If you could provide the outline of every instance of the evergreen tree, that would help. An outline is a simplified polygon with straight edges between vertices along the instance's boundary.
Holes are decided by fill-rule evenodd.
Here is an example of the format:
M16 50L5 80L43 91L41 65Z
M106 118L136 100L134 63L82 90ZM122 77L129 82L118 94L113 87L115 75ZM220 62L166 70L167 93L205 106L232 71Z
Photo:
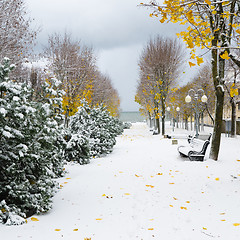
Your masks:
M61 147L60 130L57 122L52 116L51 103L32 102L30 99L32 95L31 90L26 86L15 83L9 80L8 75L13 67L10 63L9 59L5 58L2 65L0 65L0 160L0 222L8 224L19 224L25 222L24 218L36 213L45 212L51 208L51 200L56 190L57 185L53 178L62 175L63 171L62 152Z

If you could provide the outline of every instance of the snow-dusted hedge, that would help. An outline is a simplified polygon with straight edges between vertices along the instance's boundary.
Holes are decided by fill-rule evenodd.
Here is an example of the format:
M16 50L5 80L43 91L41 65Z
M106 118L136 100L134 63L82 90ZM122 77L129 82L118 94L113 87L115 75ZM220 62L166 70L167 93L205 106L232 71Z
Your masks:
M116 118L110 116L108 112L103 106L92 108L84 101L78 111L70 120L69 128L63 129L62 100L61 96L63 92L57 89L61 82L55 79L51 79L42 86L42 90L38 94L39 101L33 101L32 98L34 94L30 88L23 84L18 84L9 80L8 75L14 66L10 65L10 61L6 58L0 66L0 222L9 225L25 223L25 218L34 214L48 211L51 207L52 202L52 198L57 188L56 178L63 175L64 164L64 160L71 161L76 161L82 164L89 163L90 157L98 157L107 154L111 152L116 142L116 136L122 133L125 126L121 121Z
M26 86L14 83L8 79L8 74L12 68L9 64L9 59L4 59L3 65L0 65L0 174L0 222L8 224L17 224L25 222L24 218L33 214L48 211L51 207L51 200L56 189L56 183L53 179L62 175L63 169L63 162L60 130L56 120L52 116L51 104L45 103L34 102L30 100L31 93Z
M112 151L113 147L116 143L116 136L123 132L124 126L122 122L116 118L112 117L109 113L103 106L91 108L89 106L86 102L83 102L81 107L79 107L78 112L71 118L69 130L70 130L74 137L76 133L86 137L89 141L89 151L90 149L89 156L92 157L98 157L109 153Z

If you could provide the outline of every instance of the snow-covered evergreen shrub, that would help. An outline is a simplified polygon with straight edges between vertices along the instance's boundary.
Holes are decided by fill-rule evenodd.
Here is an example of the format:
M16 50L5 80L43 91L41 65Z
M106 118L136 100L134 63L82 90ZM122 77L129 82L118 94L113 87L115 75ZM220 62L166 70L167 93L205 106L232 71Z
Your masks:
M70 125L70 131L74 134L78 134L86 136L89 140L90 156L93 157L98 157L109 153L112 151L113 147L116 143L116 136L123 132L123 123L116 118L110 116L109 112L103 106L91 108L89 106L84 100L81 107L79 107L78 112L71 118Z
M11 224L19 224L23 223L23 218L31 215L35 213L45 212L51 208L51 200L54 194L57 185L53 178L63 175L63 166L60 130L56 121L52 116L51 103L32 102L30 99L32 94L27 86L21 85L8 80L8 75L12 67L9 64L9 59L4 59L3 63L0 67L0 174L0 222Z
M132 123L130 122L123 122L123 128L126 129L130 129L132 125Z

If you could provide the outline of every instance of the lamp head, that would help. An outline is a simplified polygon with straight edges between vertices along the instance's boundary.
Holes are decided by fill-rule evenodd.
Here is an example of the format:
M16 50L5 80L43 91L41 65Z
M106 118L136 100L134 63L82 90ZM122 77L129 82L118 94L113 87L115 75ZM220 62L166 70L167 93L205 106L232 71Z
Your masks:
M185 102L190 103L191 101L191 96L189 95L188 94L185 98Z
M167 107L166 109L169 113L170 111L170 107Z
M201 101L204 103L206 103L208 99L206 95L205 94L201 97Z
M176 111L179 112L180 110L179 106L178 108L177 106Z

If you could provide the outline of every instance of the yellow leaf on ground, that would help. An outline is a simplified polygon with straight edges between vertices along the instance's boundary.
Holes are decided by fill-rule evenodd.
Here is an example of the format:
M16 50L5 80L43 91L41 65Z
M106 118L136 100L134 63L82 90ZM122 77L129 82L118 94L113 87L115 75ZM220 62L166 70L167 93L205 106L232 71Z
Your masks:
M31 221L39 221L37 218L33 217L32 216Z
M190 201L186 201L186 203L190 203Z
M219 178L215 178L216 181L219 181Z
M179 207L182 209L187 210L187 208L185 207Z
M154 186L150 185L146 185L146 187L149 187L154 188Z
M163 175L163 173L159 173L156 175Z
M101 195L104 196L106 196L106 194Z
M176 184L174 183L168 183L171 184Z
M135 174L136 177L141 177L139 175Z
M220 215L224 215L226 213L220 213Z
M236 226L240 226L240 223L235 223L232 225Z
M207 230L207 228L203 227L203 230Z
M222 220L220 221L227 221L224 219Z
M124 193L124 195L130 195L130 193Z
M78 231L78 229L73 229L73 231Z
M67 184L69 182L64 182L64 184Z
M177 200L177 198L173 197L174 200Z
M72 179L70 178L66 178L66 180Z
M173 207L173 205L168 205L171 207Z
M236 161L240 162L240 160L238 160Z
M154 228L148 228L148 230L154 230Z
M61 229L55 229L55 231L61 231Z
M95 220L99 221L103 219L102 218L98 218Z

